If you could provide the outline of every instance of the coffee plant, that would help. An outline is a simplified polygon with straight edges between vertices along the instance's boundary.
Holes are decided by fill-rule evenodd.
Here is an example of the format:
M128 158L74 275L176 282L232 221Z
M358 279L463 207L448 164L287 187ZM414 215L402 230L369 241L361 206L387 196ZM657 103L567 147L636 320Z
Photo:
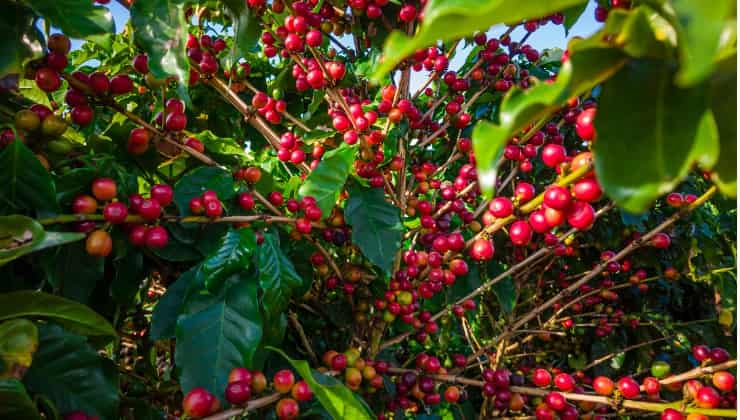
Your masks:
M730 0L597 0L553 0L118 0L3 0L0 82L0 419L172 419L176 418L459 419L490 418L559 419L660 416L664 420L736 417L736 8ZM556 26L567 34L578 18L598 21L595 34L570 39L566 49L537 49L526 42L541 27ZM125 28L115 28L111 8L127 8Z

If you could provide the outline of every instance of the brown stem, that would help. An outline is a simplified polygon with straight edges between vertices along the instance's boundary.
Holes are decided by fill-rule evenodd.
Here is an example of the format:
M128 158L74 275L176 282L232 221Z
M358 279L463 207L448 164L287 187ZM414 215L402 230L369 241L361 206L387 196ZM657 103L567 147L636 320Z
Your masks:
M663 337L645 342L640 343L626 347L618 351L616 351L596 359L587 365L583 367L582 371L586 371L591 368L609 360L621 353L625 353L632 350L667 340L673 338L673 336L669 336L667 337Z
M302 344L312 361L314 365L319 365L319 361L311 346L302 326L299 321L295 313L291 311L288 315L288 318L291 324L298 334Z

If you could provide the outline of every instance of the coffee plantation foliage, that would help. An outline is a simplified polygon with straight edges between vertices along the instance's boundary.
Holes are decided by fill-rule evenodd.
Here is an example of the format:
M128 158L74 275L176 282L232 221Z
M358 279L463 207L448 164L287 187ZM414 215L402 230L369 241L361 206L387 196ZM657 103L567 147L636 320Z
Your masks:
M322 418L349 419L595 418L653 415L669 420L736 417L736 9L730 0L599 0L594 13L585 0L192 0L15 0L3 1L0 120L0 419ZM532 33L553 26L566 35L578 18L598 22L595 34L570 39L566 49L532 47L527 41ZM110 8L128 8L125 28L115 27Z

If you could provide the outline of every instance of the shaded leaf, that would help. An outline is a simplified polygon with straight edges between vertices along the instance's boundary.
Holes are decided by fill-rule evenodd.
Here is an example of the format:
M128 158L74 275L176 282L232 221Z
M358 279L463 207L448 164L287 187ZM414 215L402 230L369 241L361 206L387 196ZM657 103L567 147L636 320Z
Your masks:
M60 29L68 36L74 38L85 38L90 36L115 32L115 24L111 12L105 7L96 5L92 2L81 1L77 0L35 0L29 3L40 15L49 20L52 25Z
M0 405L0 418L18 420L36 420L40 418L38 410L26 391L22 383L15 379L0 380L0 401L3 401Z
M26 374L23 381L30 391L47 396L62 413L80 410L85 412L89 415L111 420L118 418L118 371L110 360L105 359L81 336L73 334L54 324L41 324L39 328L39 348L34 357L31 367Z
M280 247L279 237L273 233L265 233L264 241L257 249L256 262L259 272L259 285L262 291L262 307L268 319L276 317L286 309L294 290L302 285L302 279L297 273L292 263L284 253Z
M737 77L736 67L737 57L735 53L718 63L717 69L710 79L710 88L711 101L710 105L718 130L720 146L719 158L713 172L712 178L724 194L732 197L736 196L737 190Z
M176 333L177 318L183 311L183 306L189 290L198 269L196 266L185 272L172 284L167 289L164 295L160 297L152 313L152 320L150 330L150 337L154 340L169 338L174 338Z
M25 63L30 60L42 57L44 53L45 44L43 35L35 25L36 18L30 9L14 2L13 3L5 2L3 13L0 17L0 30L6 39L0 46L0 79L9 74L22 74Z
M83 243L78 242L53 250L49 255L45 255L43 263L50 283L65 297L84 303L88 301L90 295L96 284L103 276L105 259L101 257L95 257L88 254Z
M72 300L38 291L30 290L24 290L0 294L0 320L22 317L43 318L61 324L68 330L82 335L116 337L117 333L110 323L103 317L87 306Z
M385 201L383 188L351 188L344 214L348 224L352 226L352 240L372 263L383 269L386 273L390 273L396 253L400 247L403 230L399 209Z
M254 16L251 8L246 7L246 2L241 0L224 0L223 2L231 18L235 34L231 54L233 63L242 57L246 57L248 52L252 51L257 45L258 40L261 33L260 26L260 19Z
M0 203L8 204L15 208L31 210L38 212L47 211L53 212L59 209L56 201L55 188L51 177L47 170L43 167L33 152L20 141L13 141L0 152Z

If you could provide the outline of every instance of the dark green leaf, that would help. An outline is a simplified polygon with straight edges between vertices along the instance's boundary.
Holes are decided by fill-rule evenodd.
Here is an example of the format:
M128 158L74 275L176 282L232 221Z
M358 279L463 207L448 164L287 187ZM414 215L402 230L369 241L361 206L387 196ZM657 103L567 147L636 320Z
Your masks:
M659 196L673 190L697 161L710 168L716 160L719 150L716 128L711 113L707 111L708 99L705 88L682 89L672 85L673 73L663 61L639 60L630 63L604 84L600 99L599 114L595 122L598 138L594 145L595 168L604 191L619 205L629 211L636 213L642 212Z
M298 191L299 197L311 196L315 198L324 218L329 216L349 175L353 163L356 150L356 146L348 146L344 143L339 147L331 151L326 153L316 168L311 171L303 184Z
M486 31L493 25L504 23L514 24L526 19L540 18L572 7L584 4L586 0L553 0L545 2L524 2L513 0L500 0L484 2L477 0L429 0L424 9L424 20L419 30L412 39L399 31L394 31L386 40L383 51L385 56L376 68L373 78L378 81L401 61L419 49L433 44L439 40L446 41L470 35L477 31Z
M736 67L737 57L735 53L718 63L717 68L710 80L711 109L716 122L719 136L720 148L719 158L714 169L713 179L723 193L732 197L736 196L737 190L737 77Z
M394 261L395 255L400 247L403 229L399 209L385 201L383 188L351 188L344 214L348 224L352 226L352 241L359 246L365 256L374 264L383 269L386 273L390 273Z
M184 176L175 184L174 193L174 201L181 215L189 214L189 201L193 198L202 195L204 191L211 190L215 191L221 201L227 201L235 196L234 185L232 174L223 169L214 167L201 167L189 172Z
M201 264L197 276L206 286L209 290L213 291L217 289L222 285L225 278L238 271L244 271L249 267L253 253L257 247L255 234L251 229L241 228L243 229L234 230L227 232L222 239L219 247L206 258Z
M265 233L264 241L257 249L256 262L259 272L259 285L262 291L262 307L268 318L272 318L282 313L287 307L294 290L302 285L302 280L296 271L292 263L284 253L280 247L279 237L273 233Z
M43 167L33 152L20 141L12 141L0 154L0 202L5 202L13 207L37 211L58 211L55 193L55 188L51 177L47 170Z
M143 280L148 274L144 269L144 261L143 254L132 247L128 247L124 255L114 259L113 264L115 268L115 276L111 284L111 295L115 301L122 305L126 305L130 304L141 286Z
M224 0L224 4L232 20L235 34L231 53L233 63L242 57L246 57L248 53L256 47L261 32L260 25L260 19L254 16L251 8L246 7L246 2L241 0Z
M68 330L82 335L116 337L117 333L109 322L89 307L68 299L38 291L24 290L4 294L0 294L0 320L22 317L44 318L62 324Z
M735 8L735 2L728 0L718 0L709 2L701 0L674 0L663 7L672 7L675 12L674 25L678 34L678 44L681 63L681 68L675 77L676 83L680 86L686 87L705 80L711 73L716 63L715 59L720 47L720 40L726 21L734 16Z
M177 77L180 83L186 83L189 79L189 64L186 52L187 32L188 24L185 18L184 8L185 0L148 0L148 1L135 1L130 10L131 17L130 21L133 29L134 42L148 54L150 71L155 78L162 79L171 76Z
M566 36L568 35L570 30L587 9L588 3L584 3L584 4L573 6L563 10L564 20L563 24Z
M7 379L0 381L0 401L3 401L0 405L0 418L18 420L36 420L40 418L39 413L35 405L27 393L22 383L15 379Z
M510 276L492 285L492 290L496 296L503 310L506 314L510 314L513 310L516 304L517 296L517 291L513 280Z
M88 2L76 0L35 0L30 2L32 7L41 15L48 20L54 26L60 29L68 36L74 38L85 38L91 35L95 35L115 32L115 24L111 12L105 7L96 5L92 2Z
M14 2L12 3L4 2L2 18L0 16L0 30L3 34L6 41L0 45L0 79L9 74L23 74L23 69L26 62L43 56L45 45L43 35L35 25L36 19L31 10Z
M62 413L80 410L91 416L98 416L104 420L118 419L118 371L110 360L104 358L88 343L84 337L73 334L54 324L41 324L39 328L39 349L34 356L33 363L24 378L24 382L30 391L47 396Z
M197 386L204 387L215 395L222 396L226 385L228 373L235 367L252 367L253 358L262 337L262 322L257 297L257 284L245 278L237 278L237 281L228 288L220 299L196 312L183 315L178 319L175 360L181 371L180 382L184 393Z
M95 257L88 254L83 243L73 243L52 251L44 257L43 264L47 274L49 283L64 296L86 304L89 297L96 284L103 276L105 259L101 257Z
M196 266L182 274L175 282L168 287L166 292L158 301L152 314L152 319L150 331L150 335L153 340L156 340L175 337L176 331L177 319L183 311L183 305L195 277L198 267Z
M270 348L284 357L307 383L316 398L333 419L348 419L359 420L366 419L370 420L375 418L375 416L364 401L356 394L351 391L343 384L332 377L321 374L311 369L309 365L306 361L290 359L284 352L274 348Z

